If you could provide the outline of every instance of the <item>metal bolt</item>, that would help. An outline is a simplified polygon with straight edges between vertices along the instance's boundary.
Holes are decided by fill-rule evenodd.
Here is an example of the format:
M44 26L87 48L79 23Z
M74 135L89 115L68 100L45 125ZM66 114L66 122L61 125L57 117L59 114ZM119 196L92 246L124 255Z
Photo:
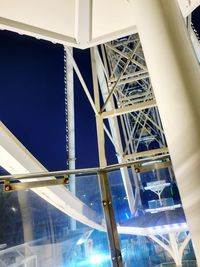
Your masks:
M65 178L64 181L65 184L69 184L69 179L67 178Z
M115 261L116 259L116 257L112 257L112 261Z
M109 201L109 205L113 204L111 203L113 202Z
M10 185L6 185L5 187L5 191L10 191L12 189Z
M135 172L138 173L139 173L139 168L135 168Z
M107 204L107 202L105 201L103 201L103 206L106 206Z

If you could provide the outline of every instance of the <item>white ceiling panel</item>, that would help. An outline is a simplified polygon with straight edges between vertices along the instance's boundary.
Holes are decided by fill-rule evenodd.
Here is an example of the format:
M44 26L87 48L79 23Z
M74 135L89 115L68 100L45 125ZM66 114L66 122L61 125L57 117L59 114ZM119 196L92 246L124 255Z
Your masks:
M36 27L50 31L69 36L74 37L75 18L75 0L68 0L70 1L62 0L4 0L0 0L0 17L6 18L12 20L19 22Z
M47 40L83 49L89 47L115 39L136 32L135 10L134 6L138 2L134 0L0 0L0 28L9 30ZM200 4L200 0L178 0L183 16L186 17Z

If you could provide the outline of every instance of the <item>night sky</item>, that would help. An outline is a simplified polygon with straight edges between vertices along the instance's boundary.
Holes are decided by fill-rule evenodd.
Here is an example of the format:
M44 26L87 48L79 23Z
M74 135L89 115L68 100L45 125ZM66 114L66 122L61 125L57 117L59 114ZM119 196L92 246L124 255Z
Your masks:
M0 31L0 119L9 129L38 160L49 170L60 170L66 168L65 118L64 89L64 76L63 47L46 41L37 40L37 39L20 35L6 31ZM95 119L93 112L77 78L75 76L75 104L76 138L76 164L77 168L84 168L98 166L98 158ZM90 90L92 90L90 65L89 50L74 50L75 58ZM108 158L108 163L112 163L116 161L114 150L109 142L106 142ZM200 8L194 12L193 18L193 22L198 32L200 32Z
M20 35L6 31L0 31L0 89L1 93L0 102L0 119L34 156L49 170L66 169L65 115L64 88L64 72L63 49L62 45L56 45L46 41L37 40L37 39ZM98 166L98 156L96 134L95 118L94 114L79 82L75 74L75 103L76 149L76 163L78 168ZM74 54L82 74L90 90L92 91L90 63L89 50L75 50ZM111 145L107 145L111 155L109 163L112 163L114 150Z

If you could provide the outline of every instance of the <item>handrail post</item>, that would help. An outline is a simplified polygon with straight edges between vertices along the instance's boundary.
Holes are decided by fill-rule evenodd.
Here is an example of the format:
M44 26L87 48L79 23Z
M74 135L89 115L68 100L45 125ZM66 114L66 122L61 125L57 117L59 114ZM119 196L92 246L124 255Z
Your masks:
M123 267L122 257L121 253L119 240L116 223L114 213L109 183L108 179L108 175L106 171L102 171L98 172L98 178L101 195L102 205L106 224L107 234L110 249L112 265L114 267Z

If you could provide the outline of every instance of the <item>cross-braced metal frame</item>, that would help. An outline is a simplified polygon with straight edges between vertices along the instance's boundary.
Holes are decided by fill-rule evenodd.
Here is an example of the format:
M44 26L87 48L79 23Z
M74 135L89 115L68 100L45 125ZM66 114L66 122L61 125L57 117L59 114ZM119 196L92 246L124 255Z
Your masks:
M160 178L159 169L164 168L168 168L170 179L175 181L175 179L165 136L150 79L138 33L122 38L91 49L91 61L93 78L94 100L93 100L84 80L72 55L67 48L67 52L90 103L96 117L97 133L100 166L104 168L107 164L105 149L105 139L104 135L106 134L115 148L117 159L119 163L123 163L133 160L146 160L145 166L141 164L135 165L132 169L134 181L133 182L126 167L121 167L121 173L132 217L136 214L138 209L142 207L140 193L140 173L144 171L155 170L158 181ZM169 233L169 239L161 234L161 241L157 234L149 235L152 239L169 252L177 265L181 264L183 250L191 238L188 234L181 246L174 233ZM133 193L132 184L134 184L135 191ZM108 119L108 123L104 122Z

